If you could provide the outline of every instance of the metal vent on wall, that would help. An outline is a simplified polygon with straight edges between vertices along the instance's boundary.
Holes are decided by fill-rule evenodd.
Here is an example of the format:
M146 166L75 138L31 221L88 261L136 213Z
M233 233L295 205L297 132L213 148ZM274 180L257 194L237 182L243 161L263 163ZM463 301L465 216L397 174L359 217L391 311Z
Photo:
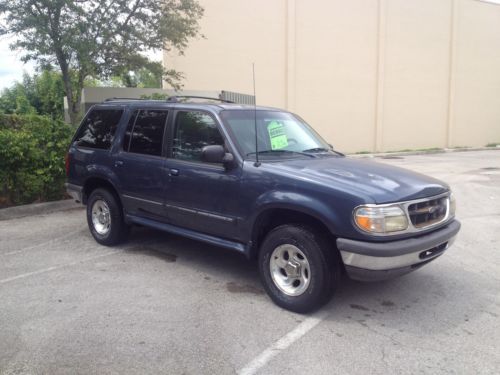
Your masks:
M235 103L242 104L254 105L255 103L255 99L253 95L244 94L235 92L221 90L220 99L231 101Z

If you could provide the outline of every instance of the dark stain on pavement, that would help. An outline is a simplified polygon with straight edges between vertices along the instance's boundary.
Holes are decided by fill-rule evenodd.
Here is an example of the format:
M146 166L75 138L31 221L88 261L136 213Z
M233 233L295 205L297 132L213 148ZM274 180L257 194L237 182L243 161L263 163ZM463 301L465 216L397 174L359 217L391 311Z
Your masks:
M356 304L350 304L350 306L353 310L354 309L365 311L369 311L370 309L364 306Z
M264 291L260 288L250 285L246 284L242 285L234 282L229 282L226 284L227 290L231 293L248 293L257 295L264 294Z

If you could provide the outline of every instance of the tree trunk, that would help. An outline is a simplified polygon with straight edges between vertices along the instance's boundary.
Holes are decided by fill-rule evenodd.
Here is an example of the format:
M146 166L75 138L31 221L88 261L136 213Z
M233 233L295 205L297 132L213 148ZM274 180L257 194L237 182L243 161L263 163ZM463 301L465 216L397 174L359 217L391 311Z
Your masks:
M80 119L81 99L81 92L83 84L83 80L79 80L75 91L73 85L71 81L71 77L69 72L67 68L65 69L61 69L64 86L67 100L68 104L68 114L70 119L70 123L74 126L77 126ZM73 92L76 91L76 94Z

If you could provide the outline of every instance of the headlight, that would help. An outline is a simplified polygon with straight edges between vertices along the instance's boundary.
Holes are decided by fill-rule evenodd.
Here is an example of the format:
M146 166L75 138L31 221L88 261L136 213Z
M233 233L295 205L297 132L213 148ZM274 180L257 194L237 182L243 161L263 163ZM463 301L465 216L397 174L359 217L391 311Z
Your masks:
M396 205L392 206L361 206L356 209L354 213L354 219L356 224L361 230L372 233L382 234L406 230L408 227L408 222L406 214L400 206Z
M456 201L455 197L453 193L451 193L449 199L449 217L451 217L455 216L456 206Z

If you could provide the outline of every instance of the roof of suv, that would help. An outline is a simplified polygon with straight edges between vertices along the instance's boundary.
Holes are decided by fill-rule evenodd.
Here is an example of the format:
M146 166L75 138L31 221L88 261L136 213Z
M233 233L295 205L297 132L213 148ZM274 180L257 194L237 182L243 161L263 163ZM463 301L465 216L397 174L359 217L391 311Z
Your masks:
M143 108L148 106L155 107L161 106L170 107L177 107L199 109L209 109L218 112L225 110L255 110L262 111L260 110L273 111L284 111L277 108L261 106L256 106L244 104L230 103L223 102L221 103L215 103L207 101L205 102L187 102L181 101L175 102L171 102L164 100L140 99L112 99L99 104L99 106L108 106L125 105L131 107L139 107Z

